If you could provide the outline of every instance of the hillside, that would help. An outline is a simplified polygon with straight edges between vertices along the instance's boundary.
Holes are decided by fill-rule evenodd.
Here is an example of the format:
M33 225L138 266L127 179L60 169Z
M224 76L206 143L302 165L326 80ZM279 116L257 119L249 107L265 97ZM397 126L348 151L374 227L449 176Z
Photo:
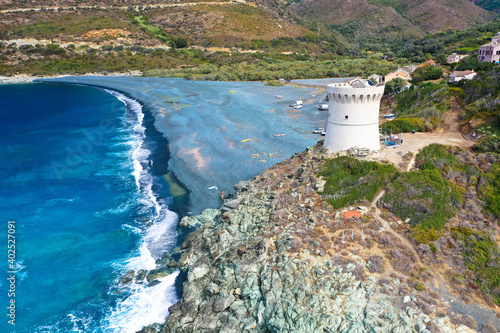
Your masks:
M193 1L191 5L173 4L165 4L159 8L147 8L143 6L133 9L121 6L107 7L60 7L56 9L21 11L22 10L4 12L0 17L0 39L7 40L23 38L50 39L56 39L60 41L77 41L98 42L104 45L109 44L114 40L108 36L100 36L96 35L91 39L85 36L87 32L98 29L109 29L120 28L129 31L129 43L151 46L155 44L149 39L158 40L158 35L143 23L147 23L166 34L187 39L190 45L207 46L211 45L222 46L232 46L255 39L269 40L273 38L284 37L290 37L294 38L312 32L302 27L283 19L275 19L272 12L265 11L252 4L207 2L197 5Z
M185 217L180 226L197 229L190 233L176 259L167 256L161 262L171 267L186 270L187 279L183 287L183 298L169 309L170 314L161 332L479 332L494 333L499 325L498 269L499 265L498 228L495 218L482 203L493 175L497 172L498 156L486 154L476 155L448 147L436 145L427 147L417 157L418 169L407 172L397 172L393 166L343 157L334 159L320 147L321 143L267 170L250 181L235 184L236 198L225 202L220 210L208 209L202 215ZM353 209L360 211L361 217L344 218L344 211ZM342 175L342 184L338 183L338 172ZM450 172L451 164L459 167ZM153 332L152 328L141 332Z
M448 0L430 0L422 1L400 0L352 0L344 1L336 0L332 1L322 0L302 0L293 3L289 6L297 15L310 20L316 20L325 24L330 24L348 36L354 39L365 38L375 35L379 40L386 39L397 39L413 37L422 37L425 33L434 32L450 29L465 29L479 23L485 23L493 18L494 14L483 9L466 0L456 0L452 6Z
M471 0L473 3L487 10L498 12L500 12L500 3L496 0Z

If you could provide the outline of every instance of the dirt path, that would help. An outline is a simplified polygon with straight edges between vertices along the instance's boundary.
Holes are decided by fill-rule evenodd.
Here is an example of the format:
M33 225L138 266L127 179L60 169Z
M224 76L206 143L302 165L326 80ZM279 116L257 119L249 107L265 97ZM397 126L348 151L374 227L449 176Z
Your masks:
M462 107L458 102L455 96L452 96L450 100L451 104L450 109L443 117L443 121L440 127L435 133L451 133L449 134L460 133L461 135L460 128L460 112L462 111Z
M377 221L380 221L383 225L385 230L391 233L395 237L411 251L417 263L423 266L420 258L418 254L415 250L413 246L407 238L396 232L392 229L389 222L384 219L380 216L380 210L377 205L377 203L381 197L385 194L385 190L381 190L375 197L371 203L369 207L375 208L375 212L374 217Z
M451 106L449 111L445 114L440 128L432 133L405 133L402 135L403 143L400 147L394 148L384 148L371 156L371 159L381 161L385 160L389 161L402 170L410 170L403 161L402 155L410 151L415 155L424 147L432 143L455 146L466 148L471 146L474 142L464 139L460 130L459 123L459 118L462 108L454 96L451 99Z

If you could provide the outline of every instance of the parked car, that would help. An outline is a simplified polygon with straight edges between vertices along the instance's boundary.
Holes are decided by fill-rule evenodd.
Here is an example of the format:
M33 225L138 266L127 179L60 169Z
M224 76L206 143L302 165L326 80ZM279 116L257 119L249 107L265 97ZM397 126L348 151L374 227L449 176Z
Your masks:
M326 131L325 130L324 128L318 128L314 130L313 133L316 134L320 134Z

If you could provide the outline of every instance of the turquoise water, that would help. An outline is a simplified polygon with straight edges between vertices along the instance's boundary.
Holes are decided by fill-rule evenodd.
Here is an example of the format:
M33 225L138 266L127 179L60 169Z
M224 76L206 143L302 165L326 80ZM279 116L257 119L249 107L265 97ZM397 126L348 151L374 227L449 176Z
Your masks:
M178 220L188 209L195 214L208 207L220 207L220 191L232 191L236 181L249 179L271 166L316 143L321 138L311 130L326 126L327 114L317 110L316 105L322 103L322 92L316 88L288 87L267 87L261 82L193 82L177 79L115 77L70 77L43 83L0 86L0 180L0 213L0 249L4 254L0 264L0 309L4 309L0 322L0 332L134 332L149 324L163 322L170 305L177 301L178 271L160 279L160 283L148 288L142 280L122 286L119 279L129 271L149 270L156 267L155 261L175 246L180 238L177 228ZM15 297L9 296L7 245L9 221L15 221L16 252L15 263ZM7 306L14 299L16 303L15 328L8 323ZM289 104L298 99L304 100L304 109L290 109ZM175 183L176 177L188 188L189 193Z
M155 260L175 245L177 215L168 210L169 196L167 186L154 176L154 171L150 166L151 157L163 158L156 153L158 146L166 143L160 135L156 139L151 119L146 118L139 103L122 95L84 86L39 83L39 84L0 86L0 176L2 183L0 190L0 247L2 252L0 298L2 332L91 331L118 332L134 332L146 324L163 321L168 306L177 299L173 285L176 272L156 286L148 289L140 284L121 286L116 282L125 271L155 268ZM15 297L9 297L7 279L7 239L8 221L15 221L16 256L15 261L16 280ZM8 324L7 307L13 298L16 302L15 325Z

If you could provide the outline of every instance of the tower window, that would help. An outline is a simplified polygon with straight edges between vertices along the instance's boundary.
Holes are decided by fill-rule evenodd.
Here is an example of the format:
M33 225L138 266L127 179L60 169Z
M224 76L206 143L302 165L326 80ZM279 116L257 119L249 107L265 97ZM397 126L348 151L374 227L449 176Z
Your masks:
M345 115L345 119L348 119L348 117L349 116Z

